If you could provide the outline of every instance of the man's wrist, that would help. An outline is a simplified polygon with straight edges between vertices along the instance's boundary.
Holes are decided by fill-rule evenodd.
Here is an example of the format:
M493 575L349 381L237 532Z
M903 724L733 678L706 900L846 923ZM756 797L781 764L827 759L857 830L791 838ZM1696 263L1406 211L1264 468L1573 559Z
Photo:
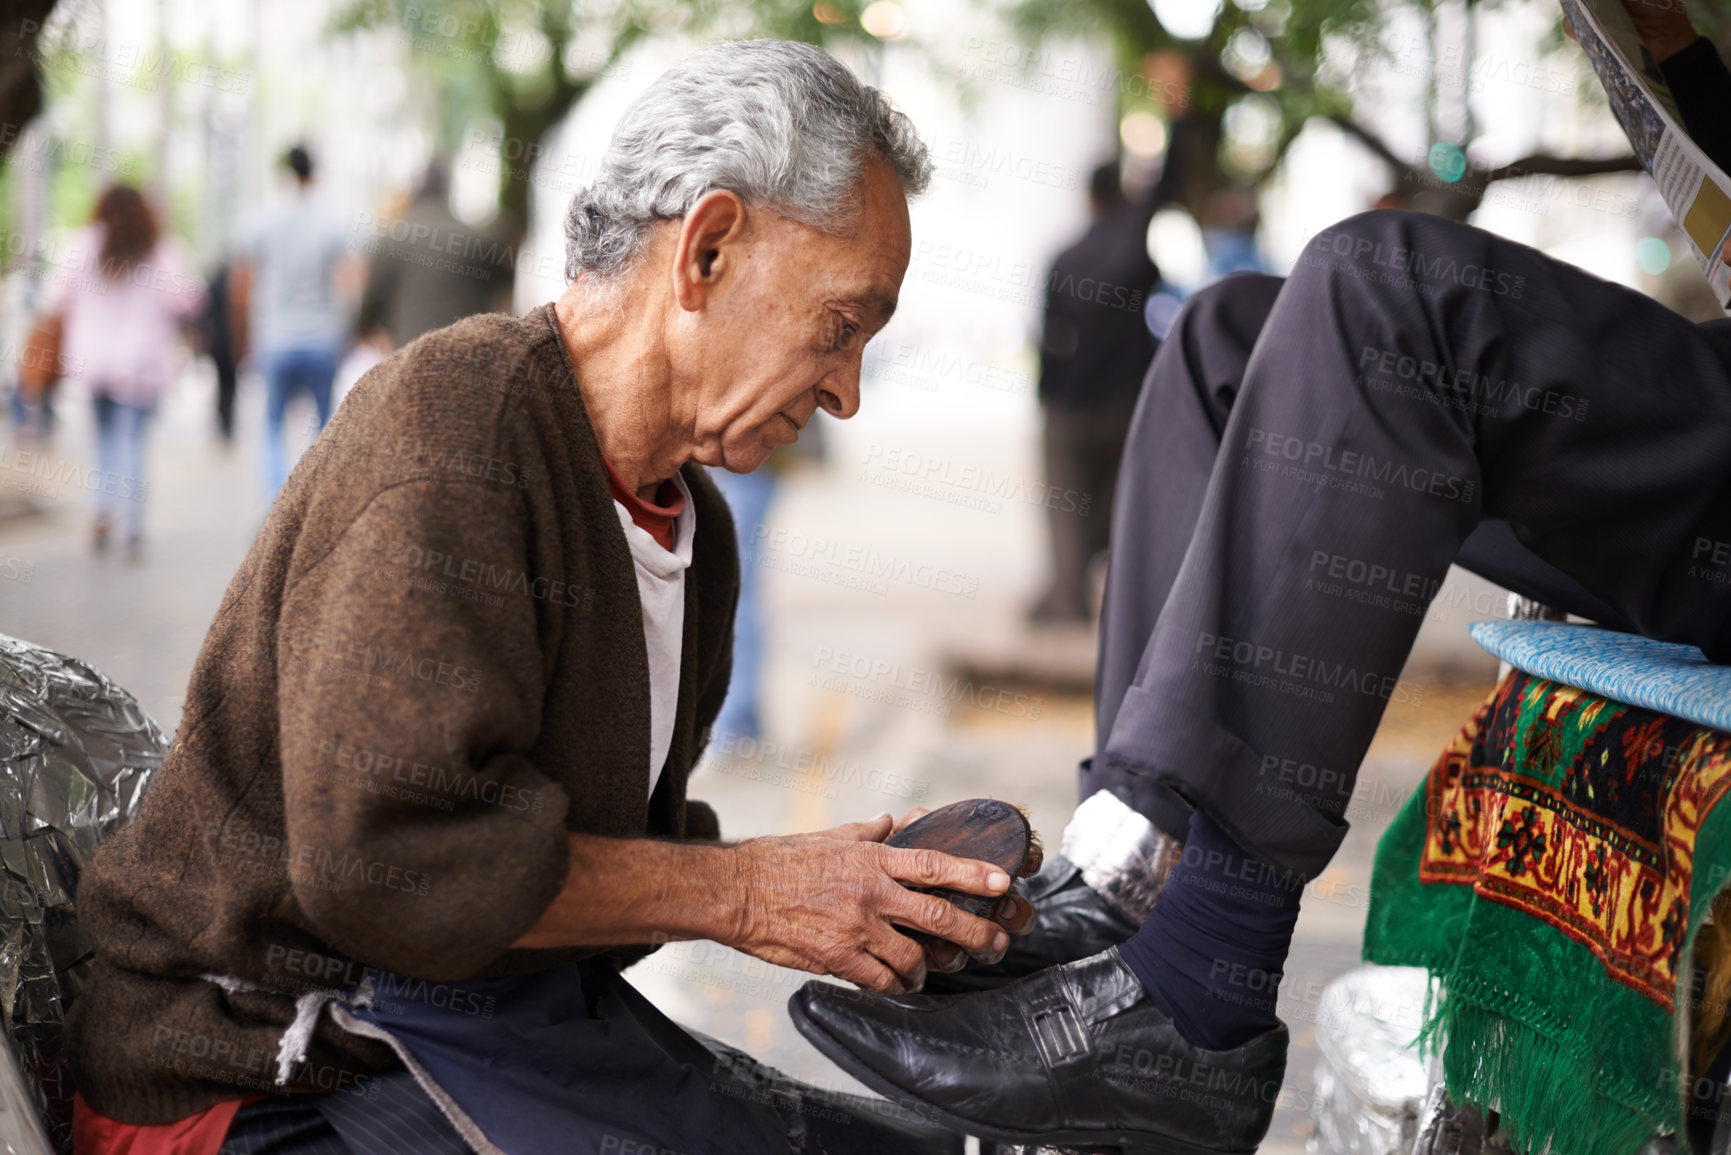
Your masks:
M754 884L755 868L750 839L738 844L708 847L705 851L706 865L712 869L707 877L712 878L712 900L706 904L710 923L704 937L725 945L732 945L746 938L751 916L751 898L756 889Z
M1681 34L1646 44L1656 63L1662 64L1697 42L1701 37L1691 29L1687 37Z

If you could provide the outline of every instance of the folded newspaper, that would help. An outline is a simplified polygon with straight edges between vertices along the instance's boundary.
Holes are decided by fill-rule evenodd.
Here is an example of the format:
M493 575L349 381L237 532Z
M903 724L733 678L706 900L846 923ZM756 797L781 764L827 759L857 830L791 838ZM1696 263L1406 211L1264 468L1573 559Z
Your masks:
M1665 80L1618 0L1562 0L1563 9L1605 90L1613 112L1685 235L1722 307L1731 315L1731 269L1721 258L1731 230L1731 179L1689 138Z

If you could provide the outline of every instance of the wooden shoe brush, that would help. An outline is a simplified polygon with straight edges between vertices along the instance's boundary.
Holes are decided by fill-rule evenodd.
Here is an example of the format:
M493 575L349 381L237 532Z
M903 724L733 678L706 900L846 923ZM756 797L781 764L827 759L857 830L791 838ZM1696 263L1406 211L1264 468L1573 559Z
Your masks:
M929 812L887 839L887 845L905 848L932 849L952 856L989 862L1003 870L1013 880L1010 888L998 896L972 894L943 888L912 888L938 896L970 914L985 918L1003 898L1015 890L1014 879L1037 873L1044 855L1040 842L1021 808L995 799L971 799L953 803ZM924 944L937 941L933 936L913 930L903 931Z

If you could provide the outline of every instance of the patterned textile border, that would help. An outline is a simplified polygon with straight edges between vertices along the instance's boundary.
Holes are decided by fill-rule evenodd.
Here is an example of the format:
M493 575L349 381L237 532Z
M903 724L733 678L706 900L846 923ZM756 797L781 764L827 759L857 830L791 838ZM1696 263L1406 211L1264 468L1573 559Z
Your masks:
M1609 745L1594 740L1630 715L1630 709L1571 687L1528 679L1518 704L1524 724L1518 726L1507 765L1520 770L1470 766L1470 745L1456 739L1425 783L1427 813L1433 816L1417 871L1422 881L1471 885L1480 897L1522 910L1580 942L1600 958L1609 974L1671 1011L1700 818L1731 789L1731 737L1655 716L1619 728ZM1631 802L1663 802L1663 819L1656 830L1624 825L1608 788L1620 771ZM1581 754L1597 744L1599 764L1590 766ZM1665 743L1668 724L1678 745Z
M1365 938L1366 961L1427 967L1439 980L1439 997L1428 1012L1427 1037L1446 1038L1443 1075L1451 1096L1499 1108L1518 1151L1548 1147L1557 1155L1627 1155L1653 1134L1676 1132L1687 1110L1675 1043L1680 968L1713 897L1731 878L1731 806L1717 806L1731 788L1731 735L1516 671L1504 680L1438 760L1379 843Z

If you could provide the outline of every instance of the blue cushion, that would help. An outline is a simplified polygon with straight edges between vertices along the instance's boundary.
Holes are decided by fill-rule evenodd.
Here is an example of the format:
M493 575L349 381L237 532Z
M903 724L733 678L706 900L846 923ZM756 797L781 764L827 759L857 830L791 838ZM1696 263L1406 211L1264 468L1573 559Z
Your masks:
M1593 627L1556 622L1505 620L1475 623L1468 628L1475 641L1492 654L1529 674L1583 689L1616 701L1668 714L1714 728L1731 731L1731 666L1711 665L1697 648Z

